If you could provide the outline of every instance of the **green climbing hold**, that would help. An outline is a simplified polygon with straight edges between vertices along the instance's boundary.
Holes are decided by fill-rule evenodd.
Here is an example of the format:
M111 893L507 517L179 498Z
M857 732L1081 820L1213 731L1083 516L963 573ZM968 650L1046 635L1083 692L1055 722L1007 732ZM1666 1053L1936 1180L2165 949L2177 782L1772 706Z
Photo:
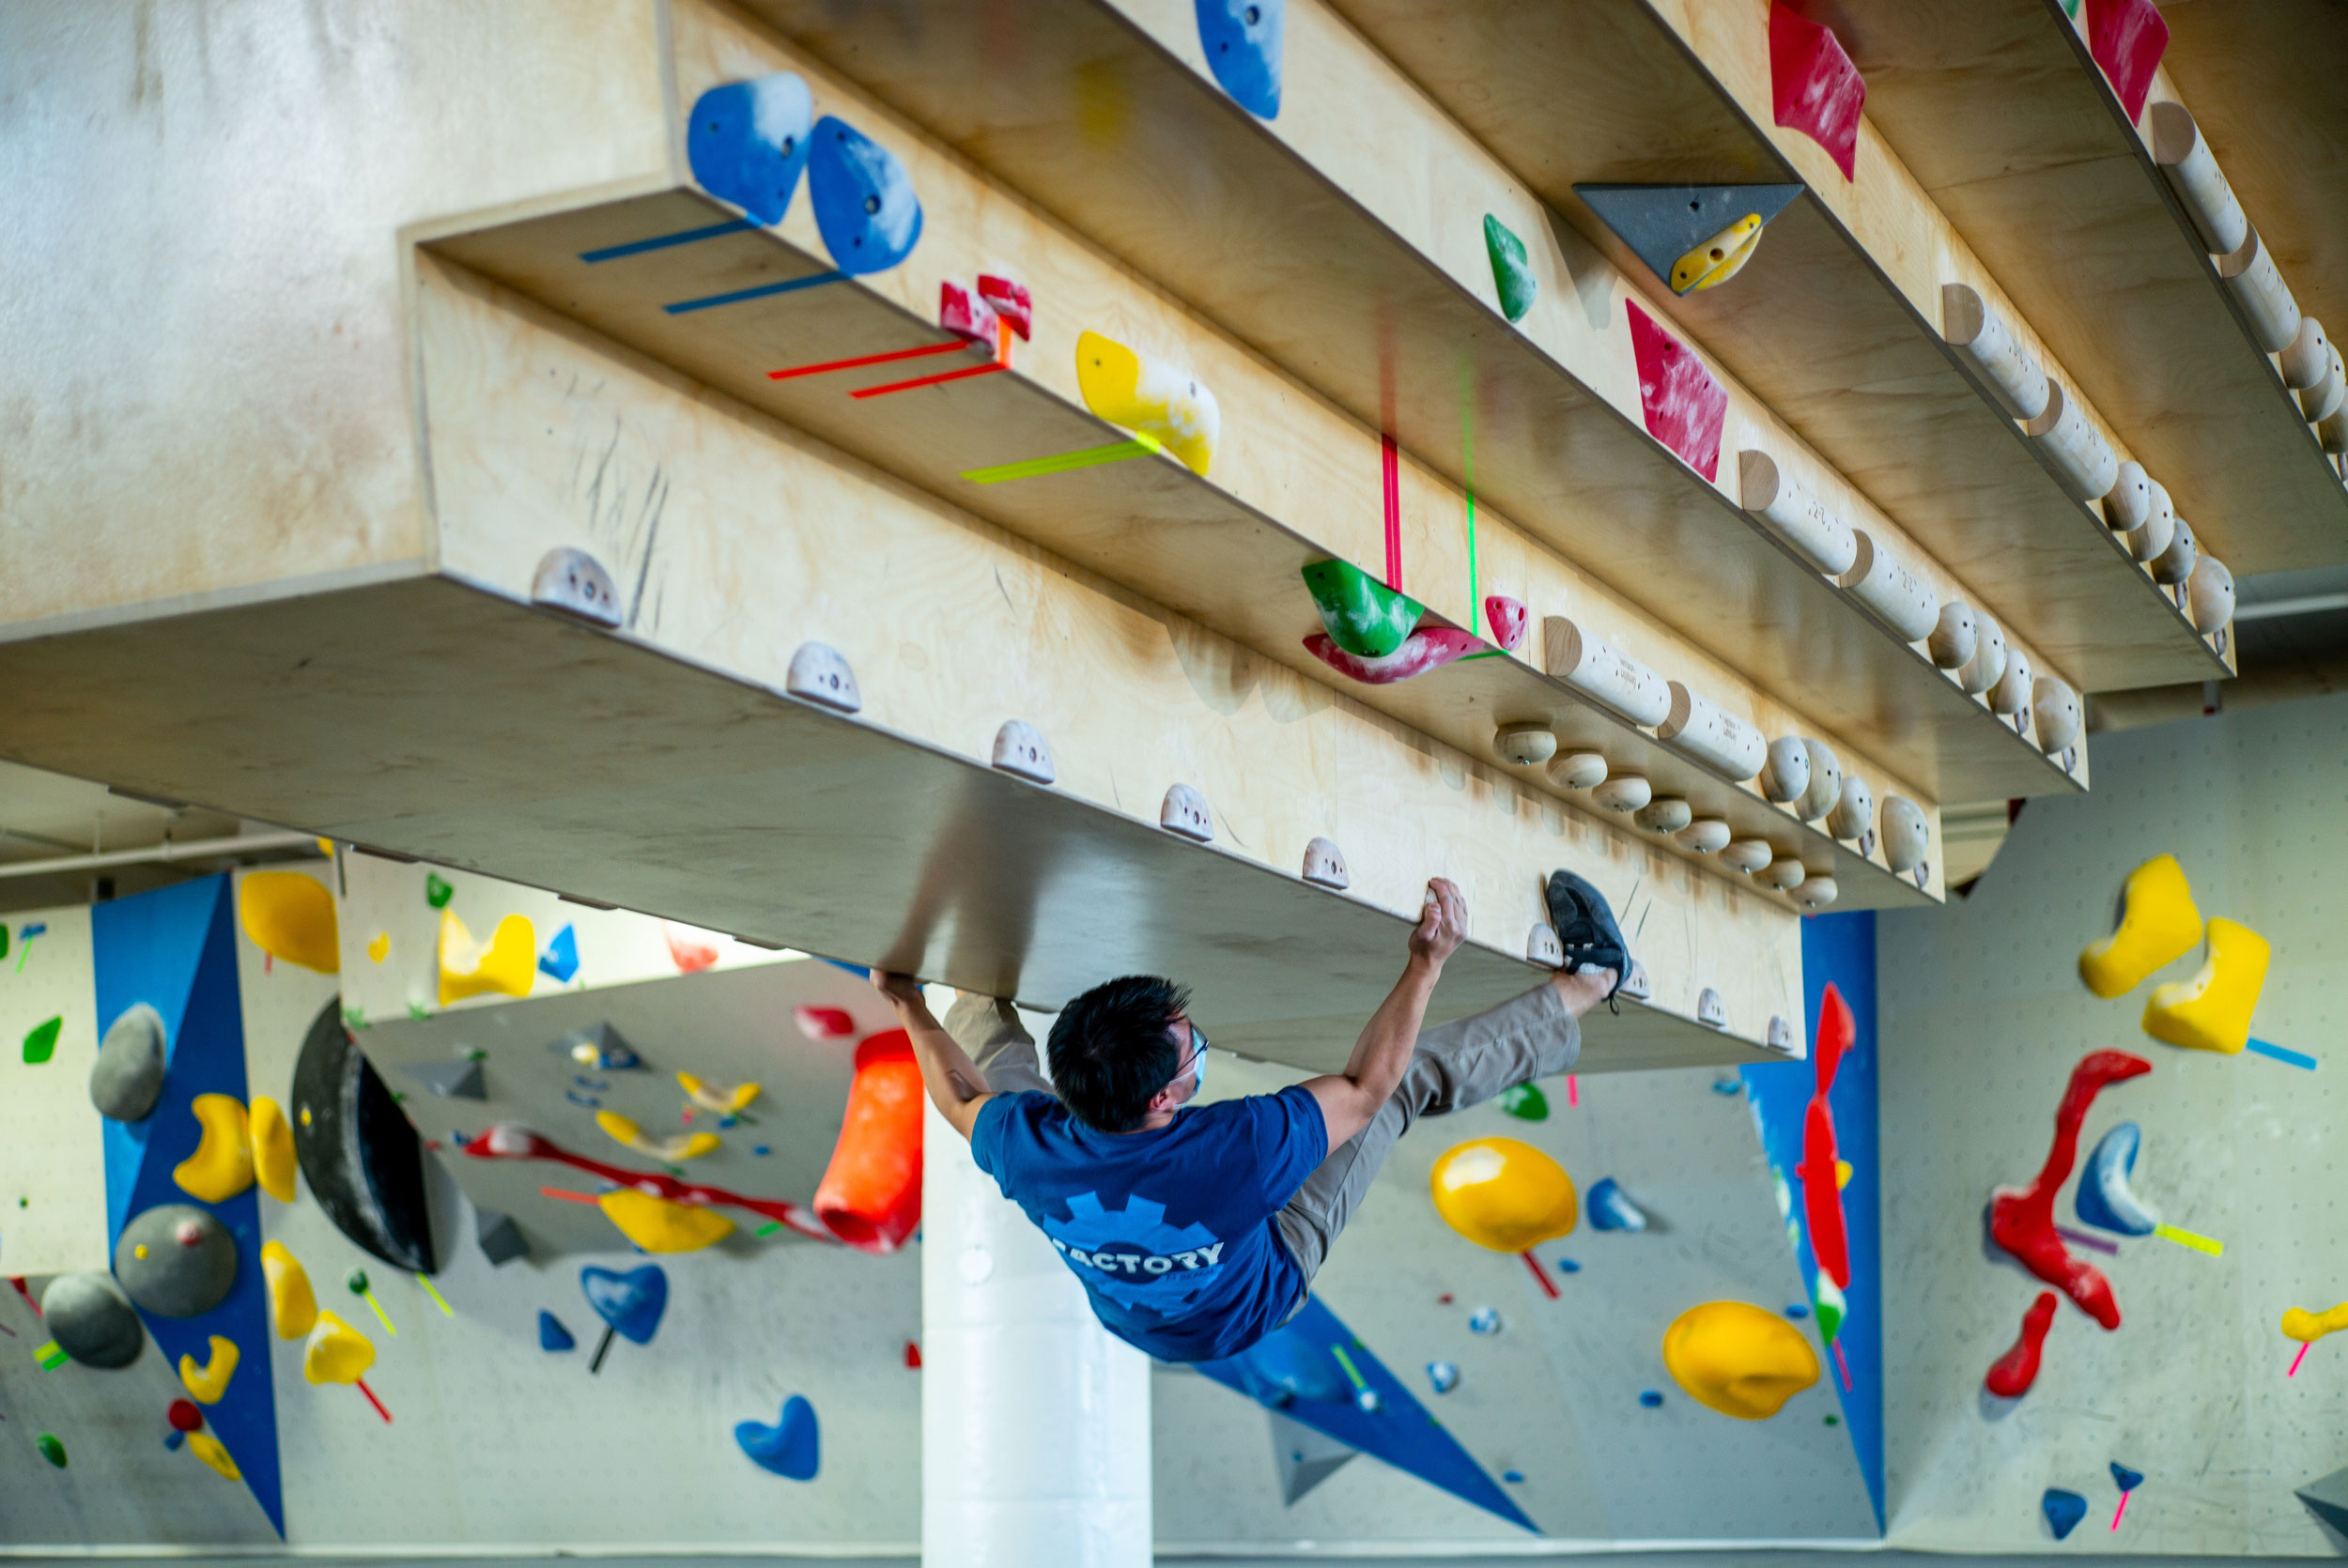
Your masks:
M1342 651L1365 658L1383 658L1399 650L1425 613L1424 607L1348 562L1332 559L1303 567L1302 574L1331 640Z
M346 1005L342 1010L344 1022L348 1028L353 1030L365 1029L367 1025L363 1009L358 1006Z
M449 903L454 892L453 886L436 873L428 873L425 887L427 903L434 909L442 909Z
M37 1437L36 1445L42 1455L53 1467L62 1469L68 1467L68 1457L63 1443L53 1434L43 1432Z
M1501 1110L1513 1116L1529 1121L1545 1121L1551 1113L1544 1093L1535 1084L1527 1083L1512 1086L1499 1097L1498 1103Z
M1537 284L1530 272L1528 253L1522 239L1489 213L1484 217L1484 232L1501 308L1511 324L1520 321L1529 310L1537 293Z
M408 1005L408 1016L412 1021L424 1021L431 1016L425 1005L411 1001Z
M1814 1298L1815 1313L1822 1338L1831 1345L1835 1339L1846 1313L1846 1301L1842 1292L1829 1276L1822 1272L1817 1276Z
M53 1057L62 1028L62 1017L54 1016L28 1032L23 1041L23 1060L27 1066L46 1063Z
M1829 1414L1824 1417L1824 1424L1830 1427L1839 1425L1839 1419L1834 1415Z
M348 1289L352 1295L363 1295L370 1289L370 1279L363 1268L354 1267L347 1274L345 1283Z

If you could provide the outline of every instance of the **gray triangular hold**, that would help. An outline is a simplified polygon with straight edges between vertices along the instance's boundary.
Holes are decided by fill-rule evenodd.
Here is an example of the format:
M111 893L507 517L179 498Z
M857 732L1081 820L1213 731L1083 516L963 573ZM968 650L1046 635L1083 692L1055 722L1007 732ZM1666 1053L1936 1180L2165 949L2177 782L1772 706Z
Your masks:
M437 1096L480 1100L487 1098L482 1064L479 1060L455 1061L407 1065L401 1070Z
M476 1210L477 1242L483 1253L493 1266L501 1266L518 1257L526 1257L530 1250L528 1241L517 1223L510 1216L495 1211Z
M1292 1505L1356 1455L1359 1451L1272 1409L1266 1411L1285 1505Z
M1675 264L1691 251L1751 214L1768 223L1806 189L1795 183L1726 186L1586 184L1574 186L1575 192L1658 277L1669 285Z
M2295 1496L2325 1523L2348 1537L2348 1468L2342 1468L2295 1489Z

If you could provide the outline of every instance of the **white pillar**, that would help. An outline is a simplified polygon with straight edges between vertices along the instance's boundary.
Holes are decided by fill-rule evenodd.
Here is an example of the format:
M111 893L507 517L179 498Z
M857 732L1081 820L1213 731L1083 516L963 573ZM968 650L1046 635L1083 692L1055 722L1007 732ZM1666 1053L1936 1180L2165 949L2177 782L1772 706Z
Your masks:
M1149 1358L1110 1336L1093 1317L1083 1290L1049 1242L976 1166L967 1145L931 1106L926 1115L923 1209L923 1568L1149 1568L1152 1552L1150 1374Z

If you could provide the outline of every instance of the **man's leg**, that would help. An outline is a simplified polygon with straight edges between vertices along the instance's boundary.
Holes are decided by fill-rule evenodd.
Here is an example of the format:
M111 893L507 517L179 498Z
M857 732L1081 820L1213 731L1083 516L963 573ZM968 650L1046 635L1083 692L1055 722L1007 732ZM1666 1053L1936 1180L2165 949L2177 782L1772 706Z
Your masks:
M1517 1084L1570 1069L1580 1054L1579 1024L1553 983L1545 983L1484 1013L1423 1030L1400 1084L1365 1130L1329 1155L1274 1220L1282 1237L1309 1284L1398 1139L1422 1115L1440 1115L1481 1102Z
M1034 1091L1054 1095L1054 1089L1040 1068L1035 1043L1009 1001L961 992L942 1022L947 1033L970 1054L995 1092Z

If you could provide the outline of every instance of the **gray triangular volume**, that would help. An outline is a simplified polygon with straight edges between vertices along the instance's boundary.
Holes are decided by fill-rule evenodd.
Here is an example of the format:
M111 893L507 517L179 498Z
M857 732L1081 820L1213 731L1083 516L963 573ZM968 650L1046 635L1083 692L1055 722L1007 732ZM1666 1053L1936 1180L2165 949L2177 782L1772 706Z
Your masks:
M477 1242L482 1253L493 1266L501 1266L517 1258L527 1256L530 1251L528 1241L517 1223L510 1216L496 1211L476 1210Z
M1766 225L1806 188L1794 183L1725 186L1585 184L1574 186L1575 192L1660 279L1669 284L1675 264L1688 253L1749 215L1757 215Z
M1274 1410L1266 1410L1284 1503L1291 1506L1358 1453L1357 1450Z
M437 1096L480 1100L487 1098L482 1063L478 1060L453 1061L407 1065L400 1070Z
M2294 1495L2325 1523L2348 1537L2348 1468L2342 1468L2297 1488Z

